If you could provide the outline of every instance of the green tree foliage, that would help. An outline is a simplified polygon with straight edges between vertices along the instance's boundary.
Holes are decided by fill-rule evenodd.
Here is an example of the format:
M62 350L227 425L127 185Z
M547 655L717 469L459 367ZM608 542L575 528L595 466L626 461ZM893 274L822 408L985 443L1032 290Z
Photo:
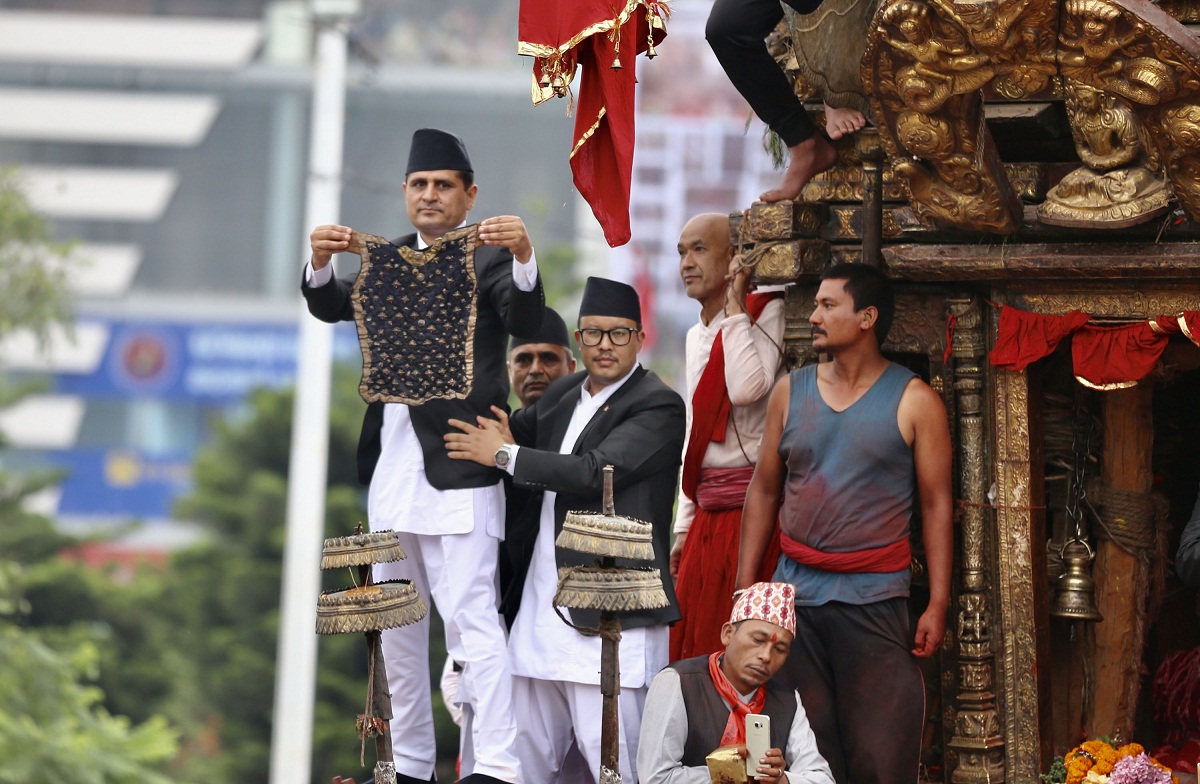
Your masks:
M97 677L103 634L83 624L46 633L18 626L15 621L35 605L22 594L23 570L13 561L0 561L0 655L5 663L0 668L0 782L34 784L166 784L177 781L161 773L179 749L177 735L160 716L136 724L125 716L111 714L103 704L103 691L91 684Z
M0 782L27 784L166 784L171 781L161 773L178 749L177 736L160 716L137 722L106 709L102 688L96 687L106 630L88 612L95 609L91 587L80 588L79 581L63 578L62 590L42 590L54 584L55 554L72 540L56 532L50 520L25 509L27 497L56 481L51 475L17 476L0 466ZM17 187L15 172L0 173L0 291L4 291L5 305L0 311L0 339L25 329L44 341L53 326L67 323L71 313L66 281L65 246L51 242L48 228L30 207ZM27 390L0 379L0 407L11 404ZM51 626L41 623L49 612L60 616Z
M18 174L10 169L0 170L0 291L4 291L5 305L0 310L0 338L19 329L29 329L43 339L51 326L69 322L71 301L66 284L66 254L69 248L67 244L52 242L48 227L40 216L35 213L18 187Z

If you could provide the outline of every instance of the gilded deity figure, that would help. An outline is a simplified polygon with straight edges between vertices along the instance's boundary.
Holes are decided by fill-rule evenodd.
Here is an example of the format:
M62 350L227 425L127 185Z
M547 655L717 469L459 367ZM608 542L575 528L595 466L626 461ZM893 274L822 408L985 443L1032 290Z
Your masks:
M1120 9L1100 0L1067 0L1065 6L1067 26L1063 30L1061 59L1063 74L1068 77L1095 85L1121 72L1125 65L1125 58L1118 53L1138 37L1132 29L1120 35L1116 29L1120 13Z
M962 25L973 47L988 57L999 77L995 85L998 92L1012 99L1044 89L1056 68L1053 35L1033 17L1042 12L1044 3L1036 3L1032 0L953 0L951 6L954 18Z
M1078 155L1085 165L1067 175L1048 194L1038 213L1043 222L1059 225L1115 228L1138 224L1159 214L1167 208L1170 190L1162 174L1158 155L1142 123L1125 100L1073 79L1065 78L1063 86L1066 106Z
M899 53L912 61L912 65L901 68L896 73L897 91L904 103L916 111L930 113L940 110L950 96L963 94L979 89L995 75L989 56L974 50L964 41L955 41L951 36L935 36L929 8L925 3L914 0L902 0L883 11L882 19L899 30L904 39L890 38L886 42Z

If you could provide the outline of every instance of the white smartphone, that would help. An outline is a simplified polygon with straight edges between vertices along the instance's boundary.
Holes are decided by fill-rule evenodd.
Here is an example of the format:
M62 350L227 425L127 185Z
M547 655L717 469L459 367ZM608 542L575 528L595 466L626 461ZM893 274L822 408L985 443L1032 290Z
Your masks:
M749 714L745 717L746 743L748 752L746 760L747 777L753 780L757 777L757 768L761 760L771 747L770 736L770 716L762 714Z

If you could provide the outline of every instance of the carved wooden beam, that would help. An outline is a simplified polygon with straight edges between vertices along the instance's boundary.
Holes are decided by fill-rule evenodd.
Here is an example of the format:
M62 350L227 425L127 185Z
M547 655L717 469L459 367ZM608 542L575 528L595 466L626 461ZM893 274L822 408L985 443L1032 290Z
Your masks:
M912 280L1019 280L1031 278L1058 279L1083 278L1194 279L1200 267L1200 243L1147 244L1133 243L1053 244L1049 243L1021 244L995 242L990 245L915 245L891 246L884 249L886 267L893 275Z

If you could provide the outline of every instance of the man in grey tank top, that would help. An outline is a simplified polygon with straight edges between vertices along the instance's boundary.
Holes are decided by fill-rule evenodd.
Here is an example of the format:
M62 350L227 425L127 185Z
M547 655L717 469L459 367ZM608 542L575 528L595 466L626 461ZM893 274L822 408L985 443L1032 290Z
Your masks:
M833 360L804 367L779 380L771 394L760 459L745 500L736 588L752 585L778 519L783 553L774 579L796 585L797 631L790 658L779 676L797 690L808 712L817 743L838 784L862 781L910 784L918 779L925 692L916 657L928 658L941 646L945 632L953 553L950 436L945 408L938 393L911 372L889 361L880 353L895 311L891 283L880 269L862 264L838 264L823 273L812 316L813 347ZM912 634L908 614L910 564L909 531L914 506L918 502L931 597Z

